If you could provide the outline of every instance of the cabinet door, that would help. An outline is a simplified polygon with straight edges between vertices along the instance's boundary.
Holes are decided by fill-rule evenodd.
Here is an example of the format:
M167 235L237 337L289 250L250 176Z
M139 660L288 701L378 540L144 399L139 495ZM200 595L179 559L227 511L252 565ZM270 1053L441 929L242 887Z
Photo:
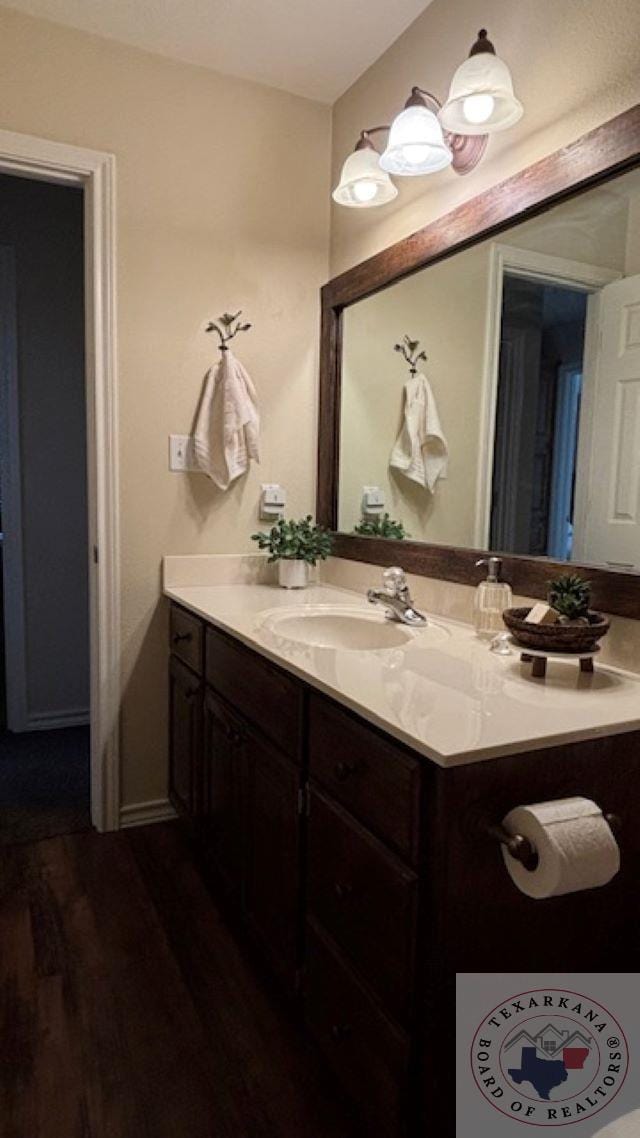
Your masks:
M193 815L198 812L200 805L200 760L202 697L202 681L172 655L170 659L169 677L170 697L170 800L179 813Z
M287 988L291 991L295 988L299 921L298 800L299 773L297 769L252 730L247 737L248 774L247 793L247 857L245 887L245 911L248 924Z
M204 701L203 755L204 785L203 833L208 854L218 877L227 892L240 897L242 888L244 847L244 788L246 775L244 723L207 689Z

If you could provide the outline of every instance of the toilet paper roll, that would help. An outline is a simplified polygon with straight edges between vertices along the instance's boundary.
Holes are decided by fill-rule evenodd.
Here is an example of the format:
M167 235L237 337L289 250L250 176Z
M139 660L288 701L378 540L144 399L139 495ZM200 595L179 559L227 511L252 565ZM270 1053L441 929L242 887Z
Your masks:
M526 895L538 899L561 895L606 885L620 869L620 851L615 838L599 806L582 796L517 807L510 811L503 821L504 828L511 834L519 833L530 839L538 852L539 860L537 868L531 872L510 855L506 847L502 847L506 867L516 886Z

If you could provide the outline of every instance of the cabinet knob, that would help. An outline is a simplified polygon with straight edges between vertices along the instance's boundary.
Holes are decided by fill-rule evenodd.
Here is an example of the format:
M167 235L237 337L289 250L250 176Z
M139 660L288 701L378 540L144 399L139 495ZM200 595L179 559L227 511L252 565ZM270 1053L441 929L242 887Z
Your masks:
M334 891L339 900L346 900L350 898L353 892L352 886L337 881L334 885Z
M331 1036L334 1041L339 1042L349 1037L352 1031L352 1026L347 1023L343 1023L339 1024L333 1024L330 1030Z
M356 766L355 764L340 760L334 766L334 771L336 776L340 781L344 781L356 771Z
M184 633L174 633L172 639L174 644L177 644L183 641L187 642L192 640L193 635L191 631Z

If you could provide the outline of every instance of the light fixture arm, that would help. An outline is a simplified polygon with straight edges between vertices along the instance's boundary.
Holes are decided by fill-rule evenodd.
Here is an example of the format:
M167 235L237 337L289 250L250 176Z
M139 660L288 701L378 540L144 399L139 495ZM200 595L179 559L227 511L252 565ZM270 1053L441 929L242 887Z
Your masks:
M436 113L441 109L442 104L437 97L430 92L417 86L413 86L409 97L405 103L405 109L412 106L426 106ZM433 105L430 108L428 101Z
M373 134L387 132L391 129L389 124L384 124L361 130L360 136L354 148L356 151L369 148L367 149L378 150L369 137Z

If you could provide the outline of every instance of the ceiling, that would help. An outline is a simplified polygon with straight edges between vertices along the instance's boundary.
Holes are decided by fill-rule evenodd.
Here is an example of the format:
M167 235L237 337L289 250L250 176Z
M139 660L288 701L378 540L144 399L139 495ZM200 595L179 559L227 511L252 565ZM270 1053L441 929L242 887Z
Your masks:
M10 6L23 12L125 43L152 52L272 86L330 104L367 69L429 4L431 0L317 0L10 0Z

